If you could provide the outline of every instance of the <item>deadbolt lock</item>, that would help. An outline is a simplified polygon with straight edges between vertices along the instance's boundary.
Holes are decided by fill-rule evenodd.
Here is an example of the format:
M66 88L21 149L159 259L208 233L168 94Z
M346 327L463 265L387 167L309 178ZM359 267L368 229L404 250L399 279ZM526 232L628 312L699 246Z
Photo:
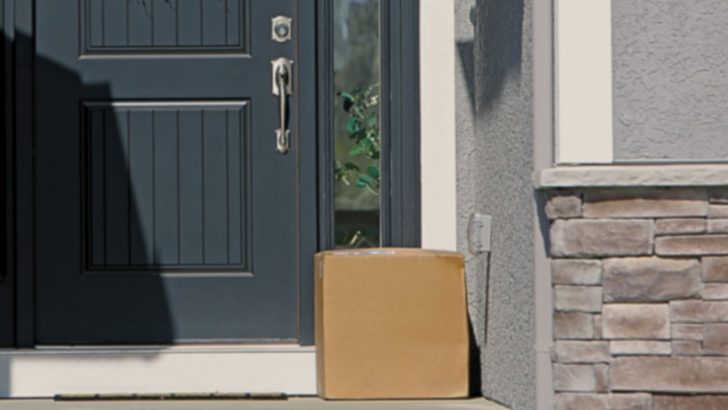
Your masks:
M292 18L285 16L280 15L272 18L272 39L277 42L283 43L291 40L292 36Z

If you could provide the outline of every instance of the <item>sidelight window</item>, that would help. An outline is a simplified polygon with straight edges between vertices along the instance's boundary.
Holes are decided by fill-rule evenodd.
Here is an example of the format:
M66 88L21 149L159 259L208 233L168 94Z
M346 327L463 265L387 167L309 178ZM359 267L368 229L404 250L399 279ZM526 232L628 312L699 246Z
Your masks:
M335 246L340 247L372 247L380 245L381 207L381 167L382 137L380 117L380 58L381 54L380 27L380 0L335 0L333 4L333 77L335 96L333 100L333 131L335 156L334 171L335 185L334 189L335 203Z

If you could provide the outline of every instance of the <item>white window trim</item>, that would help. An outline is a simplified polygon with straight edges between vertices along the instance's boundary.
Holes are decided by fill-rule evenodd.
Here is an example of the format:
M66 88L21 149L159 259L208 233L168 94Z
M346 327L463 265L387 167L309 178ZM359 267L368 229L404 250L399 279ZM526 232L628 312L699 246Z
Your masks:
M420 8L420 58L421 150L421 201L422 247L431 249L456 250L457 246L456 168L455 75L455 9L454 0L438 0L424 3Z
M585 164L610 163L613 159L613 123L611 13L611 0L556 0L555 5L555 101L556 163L561 164Z

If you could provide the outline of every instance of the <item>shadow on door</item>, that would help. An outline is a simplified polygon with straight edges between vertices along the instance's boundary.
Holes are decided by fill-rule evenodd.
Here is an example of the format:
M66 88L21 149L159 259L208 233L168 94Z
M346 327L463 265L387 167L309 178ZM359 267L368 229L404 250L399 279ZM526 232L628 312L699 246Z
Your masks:
M35 211L35 331L38 344L68 344L171 343L176 339L162 277L157 267L164 256L160 245L176 240L175 233L163 230L158 223L162 215L174 213L165 206L178 201L168 201L166 187L178 182L161 178L157 174L171 165L154 156L160 142L154 138L155 114L141 111L135 112L116 104L116 97L107 84L86 82L76 73L38 54L35 61L35 85L46 89L35 89L35 185L34 189ZM50 130L48 124L68 124L68 129ZM54 106L60 100L78 105L71 108ZM83 321L73 332L64 328L75 321ZM88 293L102 293L102 298L91 298ZM57 118L76 114L79 119ZM131 276L144 276L135 280L131 286ZM60 99L52 96L73 96Z
M67 226L70 219L76 231L62 237L80 241L79 254L60 256L67 258L80 258L82 270L77 275L85 275L100 262L105 266L96 273L101 278L130 274L128 269L121 270L117 267L141 266L146 277L142 302L128 299L126 305L130 311L138 310L134 321L109 315L102 319L125 332L151 332L155 337L149 342L160 345L170 344L177 340L161 274L155 269L163 252L156 248L154 219L145 213L150 207L138 193L153 182L154 169L132 164L153 155L155 140L140 141L146 134L132 135L128 129L137 121L155 121L151 116L136 116L114 109L112 91L106 84L86 83L75 73L41 56L36 56L33 67L21 67L44 75L55 88L49 92L95 96L93 105L81 100L77 104L93 107L78 118L80 133L76 135L59 131L56 135L57 141L42 143L59 149L53 156L39 155L33 167L35 173L41 165L45 172L73 172L81 181L75 186L35 186L35 202L45 201L45 206L35 208L34 223ZM15 157L17 138L31 138L26 135L13 136L15 132L11 119L16 118L15 78L12 73L14 44L4 36L2 59L3 84L2 112L4 116L4 155L0 157L0 180L6 181L1 210L6 217L0 219L5 236L0 236L0 249L5 249L6 269L0 270L0 347L13 349L16 345L16 329L20 326L28 327L27 323L17 323L21 318L16 317L16 275L33 275L33 272L18 272L15 268L14 258L17 252L14 242L16 230L14 200L19 191L34 188L14 185L18 163ZM7 397L12 392L11 355L0 350L0 397ZM36 266L49 263L43 259L46 254L58 258L51 241L35 241ZM69 195L78 195L83 206L79 209L70 209L59 199ZM54 333L53 323L45 323L41 328L35 323L36 341L43 341L44 332ZM34 302L36 318L48 312L41 295ZM155 213L169 212L161 204L151 203ZM144 149L137 148L131 155L130 143L144 144ZM112 344L117 341L99 336L100 344ZM29 38L15 38L15 43L29 44ZM147 352L143 359L153 359ZM60 344L73 345L73 340ZM86 325L92 328L96 325L90 322ZM110 293L109 298L118 297Z
M10 89L12 82L8 77L8 69L10 62L8 58L11 49L9 40L3 34L3 45L0 51L0 70L2 74L2 99L0 99L0 112L3 116L2 127L3 134L2 144L4 148L0 157L0 182L5 186L3 199L0 203L0 228L6 235L0 235L0 254L4 255L4 263L0 263L0 348L13 347L15 338L14 333L15 300L14 295L14 278L12 274L12 259L8 257L12 254L12 246L9 246L8 235L10 231L9 223L12 219L7 217L8 206L10 199L6 194L13 189L7 184L9 167L8 158L10 151L7 142L7 132L11 130L8 122L11 105L11 94ZM7 397L10 385L9 380L9 371L6 357L0 355L0 397Z

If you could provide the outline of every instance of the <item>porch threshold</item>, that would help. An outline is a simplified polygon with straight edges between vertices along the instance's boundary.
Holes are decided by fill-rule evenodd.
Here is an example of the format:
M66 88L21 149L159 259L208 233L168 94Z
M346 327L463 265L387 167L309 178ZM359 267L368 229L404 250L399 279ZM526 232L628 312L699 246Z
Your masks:
M49 398L59 395L94 394L112 394L174 392L180 394L206 392L280 393L288 395L312 395L316 393L315 349L311 347L270 345L266 346L215 346L143 347L44 347L36 349L0 349L0 398Z
M210 410L256 409L265 410L269 409L312 410L324 409L329 410L440 410L508 410L507 408L483 399L455 400L403 401L326 401L315 398L294 398L286 401L184 401L150 402L129 401L125 402L56 402L49 400L16 400L0 401L0 406L5 410L89 410L93 409L120 410Z

